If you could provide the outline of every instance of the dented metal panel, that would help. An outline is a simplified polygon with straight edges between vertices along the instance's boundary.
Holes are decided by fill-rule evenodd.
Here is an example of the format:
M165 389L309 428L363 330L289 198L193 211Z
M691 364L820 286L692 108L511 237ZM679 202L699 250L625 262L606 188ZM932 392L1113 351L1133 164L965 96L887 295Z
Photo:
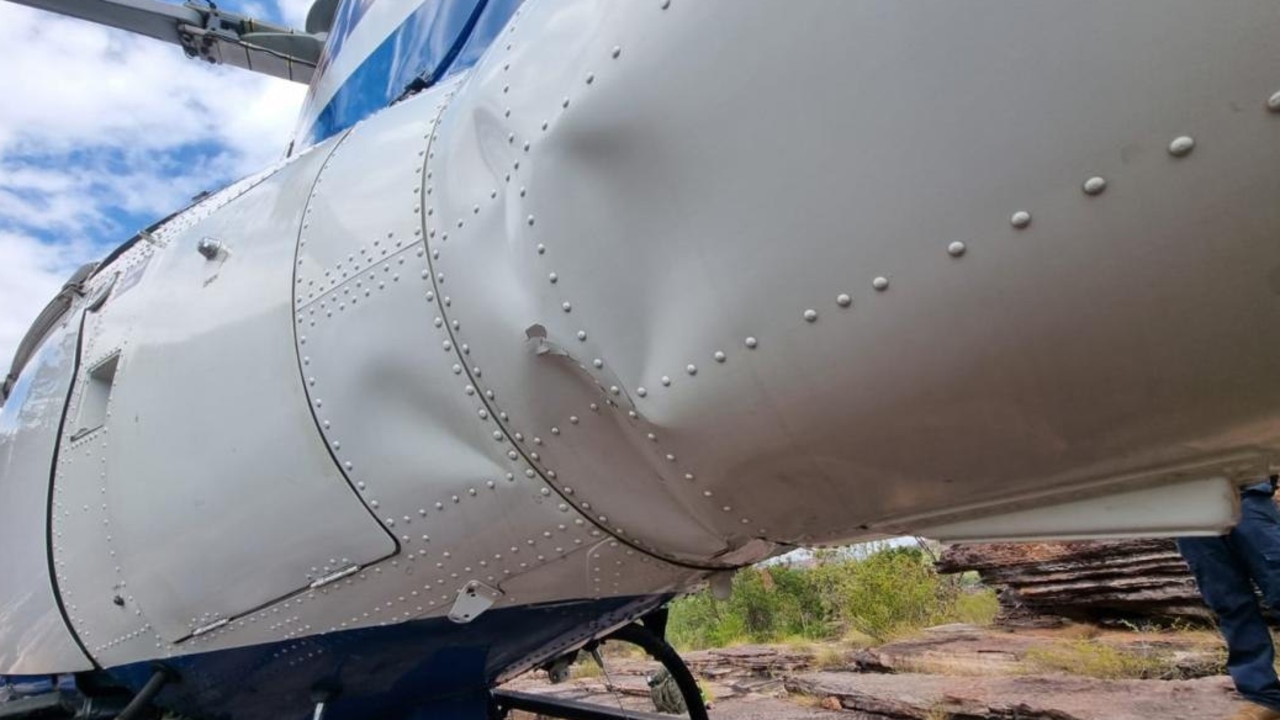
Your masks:
M506 431L545 439L534 464L614 529L653 551L689 560L762 538L787 543L826 542L927 521L928 514L980 503L987 515L1026 493L1097 483L1127 489L1134 473L1171 482L1188 463L1237 482L1264 472L1279 445L1275 328L1280 321L1273 272L1280 262L1273 197L1280 187L1280 124L1267 102L1275 90L1275 4L1247 1L1222 9L1186 0L1172 3L804 3L712 2L529 4L444 112L428 168L436 178L427 227L444 318L462 320L453 338L485 372L475 387L495 393ZM524 333L536 323L560 351L536 353ZM1216 510L1202 517L1205 530L1222 522Z

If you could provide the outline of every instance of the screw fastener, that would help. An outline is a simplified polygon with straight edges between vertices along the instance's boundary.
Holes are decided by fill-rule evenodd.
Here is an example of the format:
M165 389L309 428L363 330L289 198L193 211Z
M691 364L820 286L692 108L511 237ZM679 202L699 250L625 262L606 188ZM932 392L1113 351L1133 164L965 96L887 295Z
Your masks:
M1170 144L1167 151L1174 157L1184 157L1192 152L1195 146L1195 140L1188 136L1181 136L1174 139Z

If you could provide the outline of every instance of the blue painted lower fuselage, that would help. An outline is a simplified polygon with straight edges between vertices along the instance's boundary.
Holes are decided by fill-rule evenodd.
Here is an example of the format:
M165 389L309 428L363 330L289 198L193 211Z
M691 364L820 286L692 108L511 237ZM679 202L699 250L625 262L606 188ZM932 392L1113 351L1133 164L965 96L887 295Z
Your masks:
M666 595L562 602L493 610L466 624L456 624L443 617L315 635L290 641L223 650L135 664L98 671L137 692L161 663L181 677L159 694L156 704L193 718L213 717L240 720L276 720L310 717L314 707L313 691L318 687L338 688L338 695L326 705L326 720L445 718L476 720L486 713L489 688L520 670L537 665L667 601ZM55 689L56 679L9 677L5 682L12 690Z

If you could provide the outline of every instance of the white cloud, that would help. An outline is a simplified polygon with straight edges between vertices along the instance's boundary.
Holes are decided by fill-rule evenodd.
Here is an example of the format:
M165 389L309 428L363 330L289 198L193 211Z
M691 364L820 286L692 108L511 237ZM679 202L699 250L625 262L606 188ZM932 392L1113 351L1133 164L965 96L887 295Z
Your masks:
M31 319L79 264L96 259L137 230L123 218L158 218L182 205L197 191L216 188L278 159L286 147L306 88L297 84L187 59L179 47L0 1L0 96L6 99L0 106L0 366L5 366ZM281 0L276 7L288 22L301 26L310 0Z
M305 24L305 19L309 10L313 3L313 0L278 0L277 4L281 14L286 24L292 27L302 29Z

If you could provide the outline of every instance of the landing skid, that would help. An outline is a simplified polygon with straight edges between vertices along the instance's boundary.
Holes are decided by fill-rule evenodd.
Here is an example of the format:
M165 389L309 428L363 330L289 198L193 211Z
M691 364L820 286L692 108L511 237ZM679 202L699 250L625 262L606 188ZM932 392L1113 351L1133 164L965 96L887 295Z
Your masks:
M628 624L598 642L616 641L636 645L662 665L678 688L686 709L686 714L677 715L631 710L540 694L503 690L493 690L493 719L500 720L507 718L512 710L520 710L540 716L565 720L670 720L681 717L691 720L708 720L707 709L696 679L676 650L663 638L666 616L663 610L648 616L640 623ZM584 648L598 657L597 642ZM553 662L548 669L553 674L556 668L564 665Z
M673 716L656 713L623 710L594 703L589 703L537 694L503 690L493 692L498 718L506 718L512 710L524 711L543 717L559 718L563 720L672 720Z

